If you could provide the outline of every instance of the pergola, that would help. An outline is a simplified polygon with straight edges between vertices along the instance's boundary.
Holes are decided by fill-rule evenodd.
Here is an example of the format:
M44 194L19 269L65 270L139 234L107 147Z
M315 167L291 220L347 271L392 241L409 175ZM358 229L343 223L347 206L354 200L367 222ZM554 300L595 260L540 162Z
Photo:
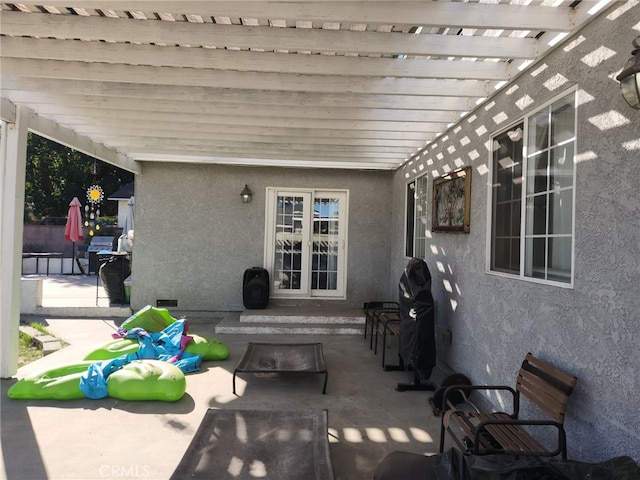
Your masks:
M0 3L1 118L8 126L3 137L3 163L1 188L2 228L0 329L3 333L0 376L14 372L19 297L26 132L31 131L130 171L140 173L148 161L352 169L395 170L490 99L492 95L532 67L563 39L579 30L613 0L341 1L182 1L54 0L43 3Z
M377 169L396 169L551 49L560 40L583 27L606 2L562 0L397 1L84 1L0 4L3 119L11 123L15 106L23 106L38 116L29 127L47 136L60 136L63 143L72 143L71 137L92 141L107 160L135 170L136 161L165 161Z

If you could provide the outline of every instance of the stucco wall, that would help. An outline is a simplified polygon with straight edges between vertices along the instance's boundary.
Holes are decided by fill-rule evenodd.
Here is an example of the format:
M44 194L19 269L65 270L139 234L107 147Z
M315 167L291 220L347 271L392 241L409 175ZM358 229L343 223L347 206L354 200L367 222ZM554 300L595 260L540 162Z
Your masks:
M156 303L157 299L178 299L178 311L242 311L242 275L246 268L263 265L265 201L266 187L348 189L349 193L347 301L342 303L359 306L366 300L379 298L388 290L389 268L389 239L386 226L391 222L391 198L392 172L365 172L275 168L256 168L180 164L144 163L143 174L136 176L136 222L133 262L132 305L134 309ZM246 183L253 191L253 201L248 204L241 203L240 192Z
M397 171L394 188L394 228L392 260L397 279L405 263L402 236L396 232L403 226L405 184L425 171L433 178L462 165L473 167L470 234L433 233L426 260L434 278L433 287L436 303L439 361L452 369L467 374L476 384L513 384L520 362L529 351L578 376L578 387L571 400L566 423L570 456L584 461L596 461L624 454L640 459L640 385L639 320L640 302L639 249L640 204L638 167L640 158L640 111L634 111L623 102L615 77L630 56L632 39L640 34L640 5L632 1L630 10L623 12L620 3L594 21L575 38L568 39L540 64L534 66L485 106L479 108L447 133L422 159ZM491 134L511 124L575 84L579 86L577 174L576 179L575 288L565 289L485 273L487 234L487 184L489 180L488 142ZM442 331L452 329L452 346L442 344Z

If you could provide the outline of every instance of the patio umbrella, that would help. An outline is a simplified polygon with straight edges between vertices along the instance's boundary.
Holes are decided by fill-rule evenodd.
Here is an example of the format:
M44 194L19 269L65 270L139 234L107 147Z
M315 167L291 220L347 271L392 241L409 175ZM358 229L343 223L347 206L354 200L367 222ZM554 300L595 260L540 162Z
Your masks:
M65 240L71 240L73 244L72 248L73 252L72 257L72 275L74 272L74 266L76 259L75 243L80 240L83 240L81 204L77 197L74 197L70 203L69 208L66 225L65 226L64 236Z

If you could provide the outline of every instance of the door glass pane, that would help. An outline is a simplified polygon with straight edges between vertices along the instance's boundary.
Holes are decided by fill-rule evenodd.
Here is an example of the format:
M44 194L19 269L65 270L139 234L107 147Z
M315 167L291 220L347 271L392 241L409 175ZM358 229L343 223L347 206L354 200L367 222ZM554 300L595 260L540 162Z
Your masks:
M334 198L316 198L314 202L313 215L312 263L311 282L311 289L316 290L336 290L338 274L338 239L341 227L339 219L339 200Z
M274 264L273 285L274 290L299 290L301 286L302 264L302 225L304 201L303 197L291 196L278 196L277 203L275 235L276 239Z

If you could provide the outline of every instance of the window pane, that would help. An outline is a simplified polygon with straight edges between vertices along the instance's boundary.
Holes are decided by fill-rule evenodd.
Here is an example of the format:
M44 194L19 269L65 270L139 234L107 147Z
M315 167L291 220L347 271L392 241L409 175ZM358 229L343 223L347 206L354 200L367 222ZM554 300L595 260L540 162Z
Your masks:
M511 228L510 235L513 237L520 237L521 229L521 202L518 197L518 200L511 203L511 212L510 216L511 218Z
M528 238L526 244L526 255L529 260L526 267L525 275L535 278L545 278L546 254L546 238Z
M573 186L573 173L574 167L573 162L574 154L573 143L553 148L550 173L551 177L550 182L550 188L555 189L564 188Z
M534 235L544 235L548 232L546 230L547 208L547 195L543 194L527 198L527 223L526 234L527 236Z
M407 185L406 198L406 223L405 246L405 256L409 257L413 257L414 253L414 229L415 207L415 182L412 182Z
M528 125L529 130L528 139L528 151L532 153L540 151L548 148L549 136L549 112L546 110L531 118Z
M552 106L552 129L551 145L556 145L565 142L574 138L575 134L575 116L574 99L572 95L564 99L563 99Z
M429 227L427 222L428 218L427 216L429 212L428 205L428 194L427 190L428 184L428 176L424 175L417 178L415 184L415 221L414 244L414 249L413 256L420 258L426 258L427 239Z
M504 203L496 206L496 217L494 225L494 232L496 236L501 237L510 235L511 231L511 218L510 214L511 210L511 203Z
M497 239L495 243L495 248L492 261L494 270L509 273L519 274L520 264L520 244L519 239L514 239L505 238L501 239Z
M565 234L570 235L572 232L573 197L572 190L563 190L561 191L551 193L550 198L549 226L548 233L551 234Z
M547 279L564 282L569 282L571 274L571 237L562 237L560 238L551 238L549 241L549 250L548 254L549 258L549 271Z
M303 203L303 197L279 196L277 200L276 223L276 250L274 260L273 289L300 289L300 279L302 248L301 235Z
M522 176L523 125L521 124L495 138L493 144L493 201L492 250L491 269L503 272L519 274L520 268L520 231Z
M337 290L338 236L340 228L338 216L340 206L338 198L325 198L319 197L314 200L313 227L311 284L313 290Z
M537 193L546 191L548 187L547 183L548 179L548 154L544 152L529 158L527 176L528 187L527 189L528 193Z

